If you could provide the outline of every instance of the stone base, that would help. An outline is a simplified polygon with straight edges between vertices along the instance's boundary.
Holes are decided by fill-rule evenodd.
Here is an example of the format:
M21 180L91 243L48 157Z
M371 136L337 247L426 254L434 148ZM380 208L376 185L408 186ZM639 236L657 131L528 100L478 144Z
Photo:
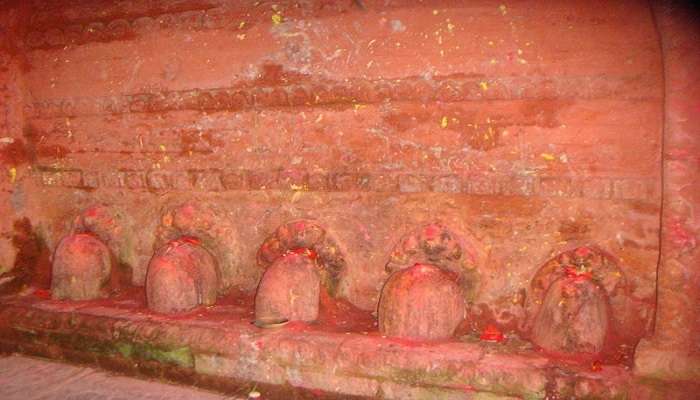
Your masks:
M334 325L331 318L312 324L293 322L276 329L260 329L251 324L253 318L251 302L227 303L197 310L184 316L168 317L149 312L144 306L140 293L122 299L79 302L48 300L32 295L19 298L6 298L0 301L0 348L6 351L16 351L91 364L132 374L143 374L207 387L233 384L264 386L276 391L293 390L318 395L323 393L337 397L400 399L440 398L463 399L514 397L532 399L564 397L625 398L630 389L631 373L623 366L603 366L601 371L593 372L588 364L579 365L551 360L534 350L528 343L512 337L502 344L482 342L469 336L449 341L415 342L382 337L375 328L368 330L346 329L341 320Z
M653 341L643 340L638 345L635 353L634 368L634 372L636 376L653 379L673 381L683 381L700 382L700 355L693 356L686 351L680 351L676 349L664 349L657 345Z

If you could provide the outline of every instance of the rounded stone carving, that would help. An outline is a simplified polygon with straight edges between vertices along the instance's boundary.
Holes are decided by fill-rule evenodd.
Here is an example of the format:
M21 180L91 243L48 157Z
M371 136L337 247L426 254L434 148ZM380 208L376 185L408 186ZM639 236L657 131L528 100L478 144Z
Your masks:
M170 242L156 252L149 264L146 280L146 293L148 306L151 310L161 313L176 313L189 311L201 305L214 305L217 296L218 276L216 262L210 253L202 247L197 239L189 238L182 238Z
M595 246L580 246L560 253L545 263L536 273L531 283L526 306L529 316L526 327L529 331L533 342L549 352L564 355L590 355L611 356L617 353L621 354L629 348L633 348L644 333L643 324L640 329L638 322L646 313L643 307L631 296L629 283L614 258Z
M464 318L466 309L463 291L456 282L454 274L432 265L424 264L416 264L413 266L393 273L385 284L380 297L378 312L380 332L384 335L403 338L433 340L449 338Z
M290 252L280 257L271 265L267 268L262 278L257 291L255 301L255 316L257 321L279 321L283 320L296 321L313 321L317 319L319 311L320 291L320 277L314 257L308 252L297 251L299 252Z
M338 296L340 278L346 266L346 261L342 252L336 242L318 222L311 220L296 220L280 226L273 234L268 237L260 247L257 256L258 265L265 269L288 252L303 249L309 249L317 258L318 271L323 285L331 296Z
M572 275L561 278L553 283L548 290L541 308L535 319L532 332L532 341L539 346L552 353L576 354L599 354L603 349L608 329L609 313L607 301L604 291L585 275Z
M90 234L74 234L65 237L59 243L54 254L52 269L52 296L57 299L80 300L88 300L98 298L102 295L101 289L108 281L111 271L111 256L108 247L95 236Z

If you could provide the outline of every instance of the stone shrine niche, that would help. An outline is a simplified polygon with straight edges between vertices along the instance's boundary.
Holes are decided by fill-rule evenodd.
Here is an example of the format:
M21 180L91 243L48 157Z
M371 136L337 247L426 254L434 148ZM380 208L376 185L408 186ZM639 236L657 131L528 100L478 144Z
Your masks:
M251 271L243 266L240 257L240 247L237 227L228 213L218 205L197 201L195 202L186 202L173 206L165 207L160 219L160 223L155 234L155 249L161 248L171 241L184 237L196 238L213 256L218 266L218 294L223 294L234 285L240 285L250 279Z
M257 253L258 266L267 269L279 258L290 252L298 252L314 259L318 266L322 284L331 296L337 296L341 278L347 264L342 250L334 238L317 221L309 220L298 220L281 225L263 242Z
M640 338L644 336L649 322L643 316L650 317L649 305L633 297L633 289L618 262L609 254L594 246L580 246L562 252L544 264L537 272L531 282L526 305L529 316L526 329L534 343L554 355L586 357L601 357L607 360L629 362L630 355Z
M474 297L478 283L478 268L483 261L483 254L474 238L470 235L462 233L457 233L442 223L434 222L422 226L404 235L395 246L385 267L385 271L390 273L419 264L434 265L452 273L456 281L463 290L463 295L468 299Z

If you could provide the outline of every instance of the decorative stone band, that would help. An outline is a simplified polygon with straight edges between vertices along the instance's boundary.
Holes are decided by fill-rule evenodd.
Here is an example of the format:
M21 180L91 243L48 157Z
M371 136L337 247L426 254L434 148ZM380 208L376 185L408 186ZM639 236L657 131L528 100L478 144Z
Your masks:
M31 17L30 24L33 28L24 38L25 45L31 49L46 49L91 43L133 39L153 32L167 30L190 31L202 31L220 29L237 32L245 32L257 24L261 23L270 24L270 14L275 11L267 7L252 8L245 2L229 2L218 7L208 1L190 4L186 2L173 2L169 5L156 2L145 2L126 5L115 1L114 5L102 4L98 7L92 7L89 2L75 6L80 7L77 13L75 7L66 10L58 8L39 10ZM356 6L351 2L339 2L332 7L324 7L324 3L310 2L301 5L303 11L296 7L288 11L293 18L295 11L308 15L310 13L317 17L339 12L345 12Z
M25 115L31 118L45 118L113 114L162 112L183 110L220 111L237 111L249 109L310 106L343 105L353 107L357 105L381 103L388 100L423 102L438 101L446 103L464 101L534 99L589 99L612 98L619 100L642 100L660 97L656 77L649 75L623 76L606 76L560 76L556 77L540 76L480 78L451 76L435 77L429 80L421 77L410 77L402 79L348 79L340 81L327 81L309 77L310 82L280 86L261 87L255 82L242 82L233 87L154 92L104 97L64 98L34 102L26 106Z
M101 188L158 191L173 190L202 191L207 192L272 190L345 192L446 193L473 195L577 198L652 201L660 197L660 181L652 178L618 177L525 176L510 176L500 175L469 177L455 174L367 173L329 172L325 173L308 172L303 170L266 170L262 171L240 170L114 170L94 171L38 167L35 171L40 184L44 186L73 188L89 190Z

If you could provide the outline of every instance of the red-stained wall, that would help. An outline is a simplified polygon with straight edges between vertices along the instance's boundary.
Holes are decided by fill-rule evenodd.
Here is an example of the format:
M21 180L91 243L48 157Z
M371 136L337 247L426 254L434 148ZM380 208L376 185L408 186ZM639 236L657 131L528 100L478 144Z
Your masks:
M184 202L213 203L229 221L238 257L233 284L254 289L261 272L255 266L258 247L277 226L297 218L317 219L336 240L348 263L342 279L342 295L361 308L374 308L394 247L408 232L438 220L472 243L478 280L473 305L504 325L519 326L528 316L524 307L531 280L541 266L560 252L581 245L594 245L616 260L629 290L617 306L616 328L639 338L651 328L656 297L663 166L674 167L668 148L685 149L685 140L662 141L662 129L681 129L673 110L691 110L698 94L692 91L677 104L667 94L683 86L663 75L694 62L682 54L673 62L663 50L651 6L637 1L496 2L492 1L279 1L34 1L17 4L5 2L2 12L6 46L2 47L0 136L14 139L0 144L4 172L0 254L11 260L13 223L26 217L48 249L52 249L82 209L99 202L120 208L133 224L133 280L141 284L163 212ZM694 243L697 220L667 209L665 228ZM666 173L665 184L676 185L664 200L672 203L680 192L691 209L698 197ZM695 151L690 150L683 165L692 172Z

